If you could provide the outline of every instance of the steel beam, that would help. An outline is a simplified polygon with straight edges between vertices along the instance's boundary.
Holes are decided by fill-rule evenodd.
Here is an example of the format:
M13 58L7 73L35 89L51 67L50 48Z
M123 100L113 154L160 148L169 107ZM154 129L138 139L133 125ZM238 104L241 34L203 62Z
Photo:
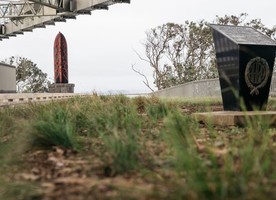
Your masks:
M63 7L64 1L62 0L28 0L35 3L36 3L40 5L46 6L57 10L59 11L63 11L66 9Z
M44 17L30 18L23 18L20 22L14 23L16 22L10 22L6 24L5 23L6 31L3 35L8 34L17 33L22 31L24 32L28 31L28 32L32 31L32 29L36 28L35 26L37 25L44 24L46 25L50 23L54 23L56 21L66 21L61 19L63 18L59 16L42 16Z
M119 3L130 3L130 0L88 0L84 1L85 0L81 1L77 1L77 2L75 6L76 11L80 12L84 10L88 10L92 11L93 10L97 10L98 8L102 8L107 7L114 4Z
M7 4L0 3L0 19L2 19L7 18L11 20L20 18L31 17L49 16L53 16L57 14L57 11L54 9L43 6L39 4L31 3L27 1L21 1L19 2L10 2Z

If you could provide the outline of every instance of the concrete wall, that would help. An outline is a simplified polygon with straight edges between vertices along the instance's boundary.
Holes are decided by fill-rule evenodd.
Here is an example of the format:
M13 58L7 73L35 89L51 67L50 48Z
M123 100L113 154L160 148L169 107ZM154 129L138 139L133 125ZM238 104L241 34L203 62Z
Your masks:
M162 97L162 96L167 97L216 97L221 96L220 86L219 83L218 79L207 79L209 80L205 80L195 81L175 86L161 90L157 91L153 93L154 95Z
M195 81L179 85L161 90L151 93L153 94L160 97L221 97L221 91L219 81L219 79L209 79L205 80ZM270 96L276 96L276 74L274 71L272 78L270 92Z
M272 76L271 84L270 91L270 96L274 96L275 98L276 94L276 72L274 72Z
M2 63L0 63L0 93L16 93L16 68L13 66Z

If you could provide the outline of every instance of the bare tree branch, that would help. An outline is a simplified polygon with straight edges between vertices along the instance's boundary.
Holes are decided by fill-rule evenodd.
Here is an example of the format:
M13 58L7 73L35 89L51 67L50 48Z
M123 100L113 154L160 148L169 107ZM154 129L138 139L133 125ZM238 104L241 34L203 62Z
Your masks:
M139 59L148 63L150 63L150 61L144 58L134 49L133 50L139 58Z
M131 64L133 65L131 66L133 71L144 77L145 80L143 82L153 93L154 91L150 86L149 82L146 76L142 73L134 68L135 64Z

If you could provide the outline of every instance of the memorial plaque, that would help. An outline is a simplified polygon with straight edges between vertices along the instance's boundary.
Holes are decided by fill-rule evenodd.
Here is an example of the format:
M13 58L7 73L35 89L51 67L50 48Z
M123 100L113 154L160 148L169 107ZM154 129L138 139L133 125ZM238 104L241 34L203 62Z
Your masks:
M239 26L217 25L209 25L212 29L216 52L217 63L223 101L224 110L236 111L245 110L265 110L268 98L275 57L276 43L275 41L251 27Z

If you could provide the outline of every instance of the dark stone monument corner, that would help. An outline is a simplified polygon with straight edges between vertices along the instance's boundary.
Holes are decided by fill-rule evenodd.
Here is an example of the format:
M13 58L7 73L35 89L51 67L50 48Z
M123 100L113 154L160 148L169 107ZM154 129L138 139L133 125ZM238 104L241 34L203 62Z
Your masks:
M55 39L54 46L54 75L55 83L49 85L49 93L74 93L74 89L75 85L73 84L68 83L68 60L67 47L67 43L65 38L63 34L59 32L56 37Z
M214 120L212 121L220 121L217 125L241 125L245 123L245 117L247 116L253 117L256 115L260 115L270 120L276 116L276 112L270 112L266 111L274 63L275 58L276 42L270 38L251 27L222 25L210 24L215 46L218 71L224 110L223 112L219 112L209 113L208 116L213 116ZM201 114L204 115L196 117L202 119L206 118L207 114ZM275 120L271 123L276 124Z

